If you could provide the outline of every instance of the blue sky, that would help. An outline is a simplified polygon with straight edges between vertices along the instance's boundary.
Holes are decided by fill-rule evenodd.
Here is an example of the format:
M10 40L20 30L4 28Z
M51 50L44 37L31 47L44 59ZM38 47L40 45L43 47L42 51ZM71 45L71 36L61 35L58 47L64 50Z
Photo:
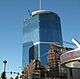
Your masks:
M2 72L3 68L3 60L7 59L6 60L8 61L7 66L7 71L20 71L22 63L22 34L23 20L27 17L29 16L28 10L30 10L30 12L35 11L33 10L38 10L39 8L39 0L0 0L0 73ZM71 42L72 38L76 38L79 42L80 40L80 0L42 0L42 9L50 10L56 13L60 16L61 22L62 34L64 42L65 41ZM70 45L69 45L70 47L72 46Z

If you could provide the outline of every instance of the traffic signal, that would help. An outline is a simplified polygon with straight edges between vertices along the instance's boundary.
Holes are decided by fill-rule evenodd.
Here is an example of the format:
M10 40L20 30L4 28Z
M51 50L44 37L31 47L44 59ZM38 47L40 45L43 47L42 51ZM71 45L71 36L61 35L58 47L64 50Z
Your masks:
M12 71L9 73L12 74Z

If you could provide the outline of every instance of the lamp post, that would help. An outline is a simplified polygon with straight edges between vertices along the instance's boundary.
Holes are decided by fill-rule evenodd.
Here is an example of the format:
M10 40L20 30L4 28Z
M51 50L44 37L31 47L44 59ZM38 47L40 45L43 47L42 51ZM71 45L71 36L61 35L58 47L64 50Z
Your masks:
M2 62L4 63L3 67L3 71L1 77L2 79L6 79L6 73L5 75L6 71L6 65L7 61L5 60Z
M6 65L7 61L5 60L2 62L4 63L4 67L3 71L4 73L6 69Z

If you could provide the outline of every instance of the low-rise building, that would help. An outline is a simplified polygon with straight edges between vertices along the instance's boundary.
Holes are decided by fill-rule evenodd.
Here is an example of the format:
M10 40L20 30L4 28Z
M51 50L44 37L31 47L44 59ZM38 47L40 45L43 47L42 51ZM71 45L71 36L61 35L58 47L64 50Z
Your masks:
M24 72L23 75L23 79L35 79L33 78L41 79L39 78L44 77L44 71L45 67L42 65L41 64L39 60L35 60L31 61L31 63L27 65L23 71Z

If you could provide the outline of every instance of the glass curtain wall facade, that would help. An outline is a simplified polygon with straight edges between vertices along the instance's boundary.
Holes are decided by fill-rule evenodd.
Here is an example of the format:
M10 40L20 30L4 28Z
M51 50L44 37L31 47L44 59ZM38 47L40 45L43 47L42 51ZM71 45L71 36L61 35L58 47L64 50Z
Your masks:
M30 60L38 59L40 60L42 64L47 65L48 61L47 59L48 53L48 51L50 47L50 43L55 42L57 42L59 44L63 44L61 29L60 19L58 15L55 13L50 11L44 10L41 10L33 12L31 16L29 18L25 19L24 23L23 32L23 55L22 59L23 67L24 67L32 61Z

